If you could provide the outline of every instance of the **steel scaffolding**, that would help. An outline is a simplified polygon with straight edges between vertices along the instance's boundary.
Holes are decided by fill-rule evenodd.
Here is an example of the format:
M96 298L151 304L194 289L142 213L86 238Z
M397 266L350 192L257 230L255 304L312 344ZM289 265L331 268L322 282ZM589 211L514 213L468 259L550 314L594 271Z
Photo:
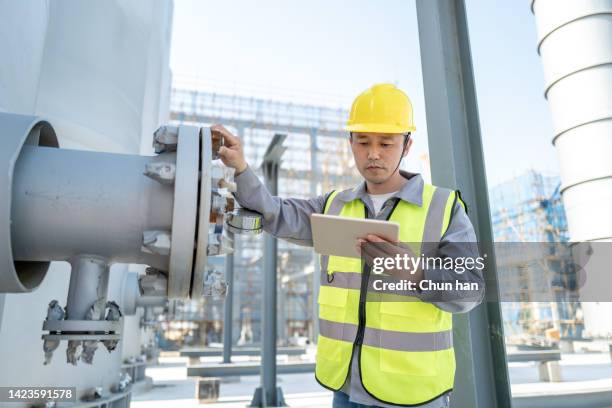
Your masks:
M354 165L347 141L348 134L342 129L349 112L344 109L295 103L286 101L218 93L183 85L172 90L170 117L175 123L208 124L220 123L242 138L247 161L259 176L263 176L259 168L266 148L275 133L288 134L284 144L288 149L283 155L279 176L279 196L305 199L337 189L355 186L361 179ZM278 245L279 301L278 322L278 336L281 344L289 344L296 341L315 341L317 332L316 308L318 265L312 249L299 246L279 240ZM261 340L261 299L263 288L263 241L255 237L244 236L235 241L234 269L233 342L237 344L258 344Z

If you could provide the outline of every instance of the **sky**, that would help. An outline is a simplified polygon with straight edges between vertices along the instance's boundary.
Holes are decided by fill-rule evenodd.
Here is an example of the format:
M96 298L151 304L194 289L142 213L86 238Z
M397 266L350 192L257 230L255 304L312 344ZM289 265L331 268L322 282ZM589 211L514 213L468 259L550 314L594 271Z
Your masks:
M324 100L330 104L348 109L353 98L374 83L392 82L406 92L413 102L417 129L407 166L414 167L419 154L427 151L427 132L415 0L315 0L303 1L271 0L249 1L175 0L171 54L171 67L176 80L188 78L207 83L213 83L239 94L247 94L263 90L268 94L291 95L299 102L301 98ZM553 146L551 116L543 94L544 82L542 67L536 48L537 37L534 17L526 0L466 0L471 46L488 183L491 186L533 169L550 174L558 174L558 163Z

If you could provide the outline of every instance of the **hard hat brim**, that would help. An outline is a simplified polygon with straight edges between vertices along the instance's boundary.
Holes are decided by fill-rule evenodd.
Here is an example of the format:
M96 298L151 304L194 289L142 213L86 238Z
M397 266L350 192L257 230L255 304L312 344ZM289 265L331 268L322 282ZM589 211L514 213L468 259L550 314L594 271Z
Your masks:
M403 134L403 133L414 132L417 128L414 126L402 126L386 124L351 124L344 127L345 130L351 132L376 133Z

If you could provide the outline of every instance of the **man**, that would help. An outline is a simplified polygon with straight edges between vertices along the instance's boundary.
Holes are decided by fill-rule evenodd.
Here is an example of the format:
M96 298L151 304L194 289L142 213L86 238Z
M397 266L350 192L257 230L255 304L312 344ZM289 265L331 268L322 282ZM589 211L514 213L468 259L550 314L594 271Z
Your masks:
M275 236L299 244L312 246L310 215L314 213L397 221L400 225L400 241L408 244L388 242L379 236L369 235L356 242L364 260L331 256L321 256L321 283L319 297L319 335L317 347L316 379L323 386L334 391L334 407L366 407L422 406L428 408L447 407L454 380L455 362L452 341L452 313L467 312L481 302L484 293L482 271L475 268L463 269L461 274L453 270L417 267L409 271L391 271L391 277L402 277L414 283L456 281L476 283L480 289L467 294L452 290L437 290L422 289L396 292L391 299L386 292L374 297L372 266L375 259L407 254L414 257L416 252L434 253L441 258L477 257L474 231L458 192L425 184L420 175L399 170L400 161L409 153L412 143L411 134L415 129L411 102L403 92L390 84L377 84L359 95L354 101L346 128L350 133L349 143L358 169L364 180L357 188L332 192L309 200L272 197L246 162L239 139L218 124L211 130L223 136L225 143L219 153L223 163L236 169L236 199L243 207L262 213L264 229Z

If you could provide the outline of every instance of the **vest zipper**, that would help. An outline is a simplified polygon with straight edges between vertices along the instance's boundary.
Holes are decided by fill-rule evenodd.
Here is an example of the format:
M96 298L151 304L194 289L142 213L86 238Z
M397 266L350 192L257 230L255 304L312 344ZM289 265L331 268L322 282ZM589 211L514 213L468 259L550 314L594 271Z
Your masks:
M365 302L367 290L367 287L369 280L370 269L367 264L364 263L362 271L362 276L360 289L360 293L358 313L358 327L357 334L355 342L356 345L361 346L363 342L364 335L365 329ZM364 202L364 211L365 219L368 219L368 211L366 206Z
M355 345L361 346L363 343L365 328L366 310L366 301L368 284L371 271L369 266L364 263L362 273L362 277L360 289L359 307L358 314L358 321L359 321ZM400 200L398 198L394 203L392 208L386 216L386 220L389 220ZM364 211L365 219L368 219L368 209L364 202ZM384 205L382 211L387 204Z
M359 301L359 322L357 335L356 340L356 345L362 346L364 336L365 328L365 299L367 291L367 287L369 280L370 270L367 264L364 268L364 273L362 277L360 298Z

